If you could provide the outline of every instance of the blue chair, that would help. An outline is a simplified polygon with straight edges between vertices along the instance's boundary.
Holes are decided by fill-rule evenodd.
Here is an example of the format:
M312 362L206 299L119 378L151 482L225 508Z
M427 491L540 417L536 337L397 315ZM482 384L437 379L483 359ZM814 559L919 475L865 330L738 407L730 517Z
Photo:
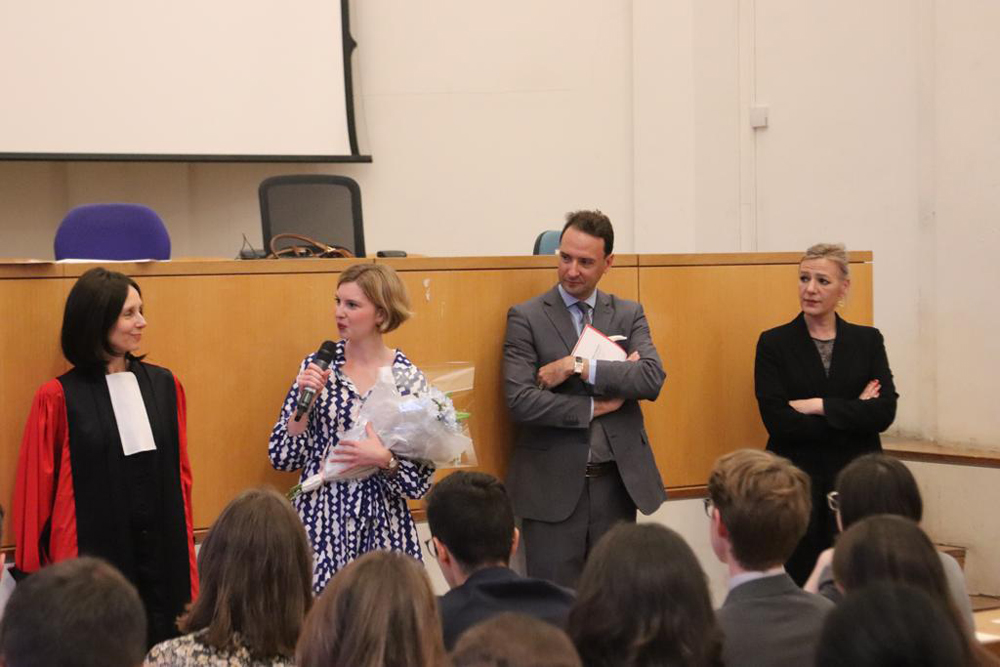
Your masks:
M558 248L561 234L561 230L548 230L539 234L535 241L533 252L534 255L550 255L554 254Z
M83 205L74 208L65 216L56 233L54 247L56 260L71 259L115 260L120 261L147 260L169 260L171 255L171 243L166 227L156 212L144 205L121 203Z

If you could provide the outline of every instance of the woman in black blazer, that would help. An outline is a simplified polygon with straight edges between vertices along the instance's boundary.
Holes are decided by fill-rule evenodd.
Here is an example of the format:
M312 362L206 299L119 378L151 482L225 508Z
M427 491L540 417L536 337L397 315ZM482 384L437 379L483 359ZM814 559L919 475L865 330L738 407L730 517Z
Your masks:
M812 514L809 527L785 568L798 584L805 582L820 552L831 544L835 529L834 520L827 508L826 494L832 490L837 473L857 456L882 449L879 434L891 425L895 416L897 396L882 337L876 328L850 324L835 314L836 307L846 295L850 284L848 260L843 244L817 244L808 249L799 266L799 295L802 311L792 322L761 333L757 346L755 365L755 391L762 419L769 434L767 450L788 458L810 475L812 484Z

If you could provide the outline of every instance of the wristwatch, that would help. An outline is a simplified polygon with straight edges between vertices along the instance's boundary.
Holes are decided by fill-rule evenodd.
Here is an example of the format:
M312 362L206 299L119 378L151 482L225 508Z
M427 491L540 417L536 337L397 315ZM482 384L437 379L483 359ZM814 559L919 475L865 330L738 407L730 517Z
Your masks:
M394 476L398 472L400 465L399 459L394 455L392 455L390 460L385 468L382 468L383 473L389 476Z
M574 357L573 374L576 375L582 375L584 368L584 359L578 356Z

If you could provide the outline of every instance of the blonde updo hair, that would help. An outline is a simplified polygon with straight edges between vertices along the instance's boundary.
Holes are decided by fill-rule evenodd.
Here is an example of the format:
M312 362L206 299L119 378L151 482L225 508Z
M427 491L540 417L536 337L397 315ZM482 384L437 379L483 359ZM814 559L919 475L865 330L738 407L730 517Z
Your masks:
M831 243L819 243L808 248L803 256L800 260L800 264L805 261L810 260L827 259L835 263L840 269L842 278L849 278L849 260L845 245L841 243L829 244Z
M340 274L337 284L338 288L345 283L354 283L358 285L367 298L383 314L383 320L378 326L379 333L388 333L396 329L411 316L410 301L406 288L395 271L387 265L368 263L353 265Z

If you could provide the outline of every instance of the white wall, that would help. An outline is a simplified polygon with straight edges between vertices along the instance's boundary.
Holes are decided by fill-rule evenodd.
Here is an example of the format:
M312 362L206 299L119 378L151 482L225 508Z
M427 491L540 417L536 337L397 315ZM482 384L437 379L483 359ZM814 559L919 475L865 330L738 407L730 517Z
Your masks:
M370 165L0 163L0 229L5 232L4 256L51 258L53 233L69 206L95 201L130 200L150 204L166 220L177 256L236 256L244 233L258 247L261 242L256 188L263 178L275 174L319 171L349 175L361 183L368 249L397 248L432 255L528 254L539 231L560 226L566 210L599 206L615 220L622 249L632 249L632 22L630 1L564 0L541 3L518 0L487 6L453 0L414 3L368 0L352 3L352 31L358 42L358 91L366 128L363 146L375 159Z
M993 511L1000 505L1000 469L916 462L905 462L917 481L924 504L924 514L922 526L935 543L961 546L967 549L965 567L966 583L970 593L998 596L1000 592L1000 526L992 518Z
M1000 321L994 285L1000 284L1000 263L994 258L1000 234L1000 86L1000 5L990 0L904 0L827 2L603 0L484 3L437 0L417 4L388 0L364 0L353 5L364 141L375 163L346 165L0 163L0 223L6 256L51 257L51 239L66 209L90 201L131 200L150 204L164 215L173 237L175 256L235 256L245 233L256 246L260 241L256 186L266 176L298 170L350 174L362 184L368 246L439 255L522 254L540 229L557 227L567 209L599 206L615 220L620 251L679 252L798 250L821 239L875 251L875 319L884 333L901 397L896 433L1000 449L1000 410L994 409ZM753 132L746 121L751 103L770 107L770 127Z
M997 386L994 369L1000 348L992 287L1000 276L1000 264L992 258L1000 228L995 221L1000 210L1000 93L993 83L1000 72L1000 44L993 37L1000 26L1000 6L992 2L947 3L924 0L821 2L671 3L637 0L634 4L634 115L636 236L643 251L799 250L818 240L837 240L875 253L875 318L886 339L901 398L894 432L929 439L1000 449L1000 411L991 409ZM746 110L753 104L769 107L769 127L750 130Z
M1000 346L995 285L1000 284L1000 266L996 250L1000 245L1000 112L1000 45L995 35L1000 24L1000 4L987 0L969 0L957 3L935 2L934 137L934 216L928 225L933 233L936 260L929 287L934 292L936 331L937 427L942 438L993 447L1000 445L1000 411L996 407L997 384L996 375Z

